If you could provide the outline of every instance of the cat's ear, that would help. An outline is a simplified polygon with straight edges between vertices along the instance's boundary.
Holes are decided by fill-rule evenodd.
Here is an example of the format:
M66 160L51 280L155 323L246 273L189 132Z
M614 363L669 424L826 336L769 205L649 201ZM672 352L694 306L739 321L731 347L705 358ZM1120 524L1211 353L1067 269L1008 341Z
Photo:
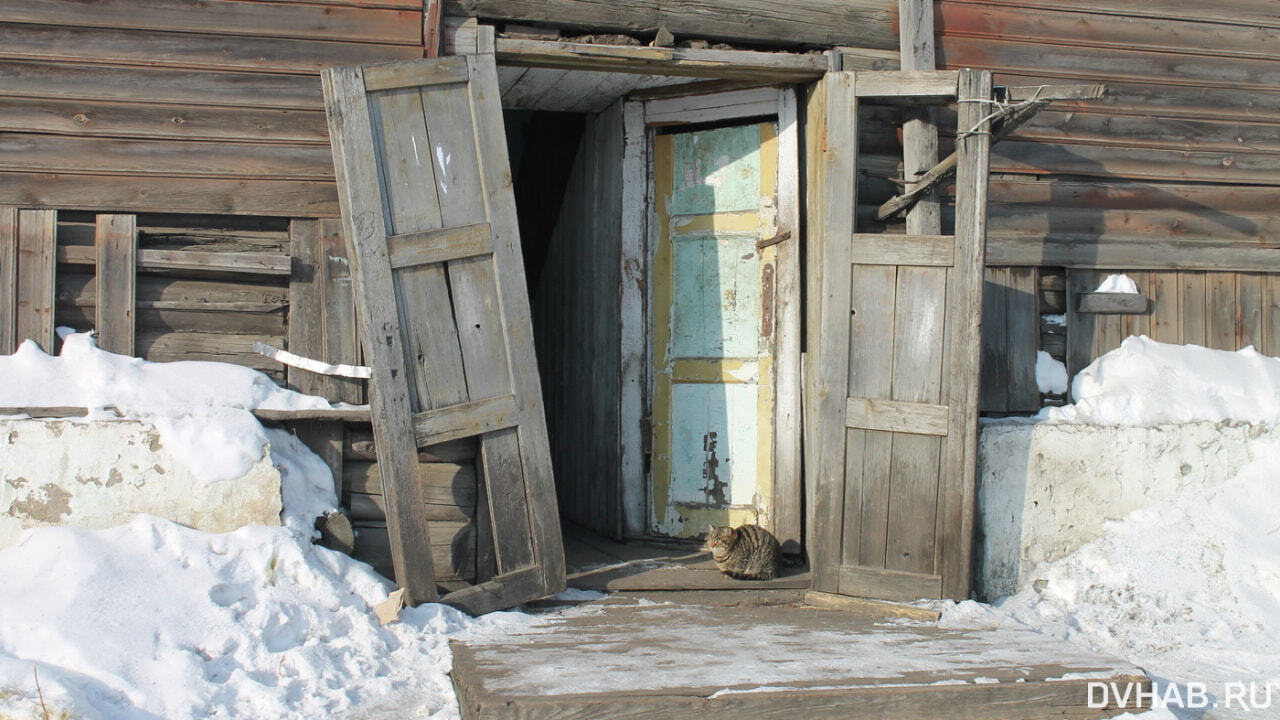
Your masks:
M716 527L712 524L707 525L707 534L708 536L712 535L715 531Z

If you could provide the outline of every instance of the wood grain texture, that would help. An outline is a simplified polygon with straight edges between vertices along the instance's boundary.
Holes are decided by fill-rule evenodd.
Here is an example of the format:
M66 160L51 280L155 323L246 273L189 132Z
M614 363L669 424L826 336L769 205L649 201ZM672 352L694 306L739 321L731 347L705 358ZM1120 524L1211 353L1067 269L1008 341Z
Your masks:
M407 590L407 601L416 604L437 598L427 523L418 510L424 501L415 478L418 447L411 422L412 415L390 265L385 249L377 250L388 235L378 191L379 182L369 149L373 134L364 93L363 77L359 69L334 69L323 75L334 155L344 219L344 232L354 248L353 279L360 311L364 349L375 372L371 381L371 403L374 415L374 430L387 505L391 552L398 583Z
M97 286L95 327L98 333L97 342L101 349L129 356L134 354L137 253L137 234L136 215L98 215L96 219L96 270Z
M991 97L991 74L983 71L962 71L959 84L960 116L959 127L979 131L958 142L959 162L957 173L956 264L949 275L946 289L948 313L954 313L946 328L943 396L951 411L951 431L943 445L938 512L938 573L943 579L942 595L956 599L969 598L972 569L972 545L976 490L976 462L983 274L990 140L986 106L981 103Z
M56 235L56 210L18 210L17 239L16 317L16 341L19 345L25 339L32 339L46 352L52 354L55 350L54 324Z
M16 349L17 283L18 247L18 208L10 206L0 206L0 354L12 354Z
M553 23L561 26L648 34L662 26L678 37L715 38L729 40L800 43L824 46L843 45L887 49L898 48L893 13L885 3L870 0L836 3L819 0L802 0L783 6L761 0L748 0L730 3L720 0L673 4L644 0L622 4L596 1L550 0L446 0L446 14L528 22Z

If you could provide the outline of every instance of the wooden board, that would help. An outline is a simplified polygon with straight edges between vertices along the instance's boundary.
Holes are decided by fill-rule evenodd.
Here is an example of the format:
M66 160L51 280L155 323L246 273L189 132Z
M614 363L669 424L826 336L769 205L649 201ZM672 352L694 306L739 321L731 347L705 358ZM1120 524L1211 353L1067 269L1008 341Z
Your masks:
M18 208L10 206L0 206L0 354L12 354L17 347L16 330L17 300L18 226Z
M97 260L95 274L97 279L96 316L95 328L99 347L108 351L126 355L134 354L137 253L137 236L136 215L107 215L97 215L96 250Z
M1088 708L1087 677L1150 688L1148 679L1133 665L1093 654L1028 630L944 628L920 620L885 623L882 617L750 600L643 603L622 596L592 603L589 609L551 614L528 629L490 639L476 638L453 643L453 679L463 718L581 719L592 718L736 718L853 717L869 720L1008 720L1012 718L1105 718L1118 713L1116 707ZM733 662L708 662L708 658L733 658Z
M430 68L458 66L459 58L420 61L427 84L367 91L363 68L337 68L323 75L335 160L367 362L373 367L372 394L373 425L396 576L413 603L436 599L431 560L425 551L430 530L419 509L425 501L415 475L419 448L446 439L482 433L479 467L484 479L487 516L479 519L493 535L497 576L442 598L476 615L559 591L564 585L564 568L547 436L537 373L493 55L466 56L464 82L433 82ZM393 268L387 247L392 236L424 238L423 232L478 224L486 223L492 234L492 252L459 259ZM496 403L510 408L499 415L485 414ZM492 50L491 36L480 37L485 49Z
M20 344L25 339L32 339L47 353L54 353L55 254L56 230L56 210L27 210L18 210L17 237L16 317L16 342Z

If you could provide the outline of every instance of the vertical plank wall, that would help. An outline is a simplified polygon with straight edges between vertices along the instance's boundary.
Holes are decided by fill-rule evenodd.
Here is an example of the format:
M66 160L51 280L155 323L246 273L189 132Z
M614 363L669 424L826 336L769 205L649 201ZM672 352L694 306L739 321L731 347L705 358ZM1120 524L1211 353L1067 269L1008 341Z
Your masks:
M610 537L622 537L619 404L621 356L619 330L623 128L622 102L618 102L599 114L588 117L568 181L558 223L551 234L547 254L533 298L534 325L543 387L564 388L564 392L546 392L548 426L560 508L563 517Z
M1071 373L1117 345L1126 334L1143 333L1168 342L1190 342L1232 350L1251 343L1267 354L1280 354L1280 343L1269 336L1271 273L1280 272L1280 205L1280 77L1273 71L1280 56L1280 14L1274 3L1252 0L1218 6L1164 0L1120 4L1093 0L943 0L935 4L939 68L991 68L999 85L1106 83L1109 94L1098 102L1054 103L993 149L986 307L984 311L984 412L1025 412L1035 391L1011 376L1028 368L1038 342L1033 304L1040 278L1068 277L1067 360ZM1107 272L1127 272L1150 300L1148 312L1137 317L1075 314L1072 294L1093 289ZM1044 336L1051 352L1063 354L1055 335Z

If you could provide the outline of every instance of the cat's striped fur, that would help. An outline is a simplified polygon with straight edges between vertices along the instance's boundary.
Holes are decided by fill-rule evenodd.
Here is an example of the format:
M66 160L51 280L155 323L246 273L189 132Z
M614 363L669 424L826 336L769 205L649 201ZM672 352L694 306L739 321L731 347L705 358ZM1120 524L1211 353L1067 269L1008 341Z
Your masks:
M768 531L754 524L747 524L737 528L710 526L707 534L706 546L711 552L718 569L731 578L768 580L775 577L780 559L780 546L775 537Z

